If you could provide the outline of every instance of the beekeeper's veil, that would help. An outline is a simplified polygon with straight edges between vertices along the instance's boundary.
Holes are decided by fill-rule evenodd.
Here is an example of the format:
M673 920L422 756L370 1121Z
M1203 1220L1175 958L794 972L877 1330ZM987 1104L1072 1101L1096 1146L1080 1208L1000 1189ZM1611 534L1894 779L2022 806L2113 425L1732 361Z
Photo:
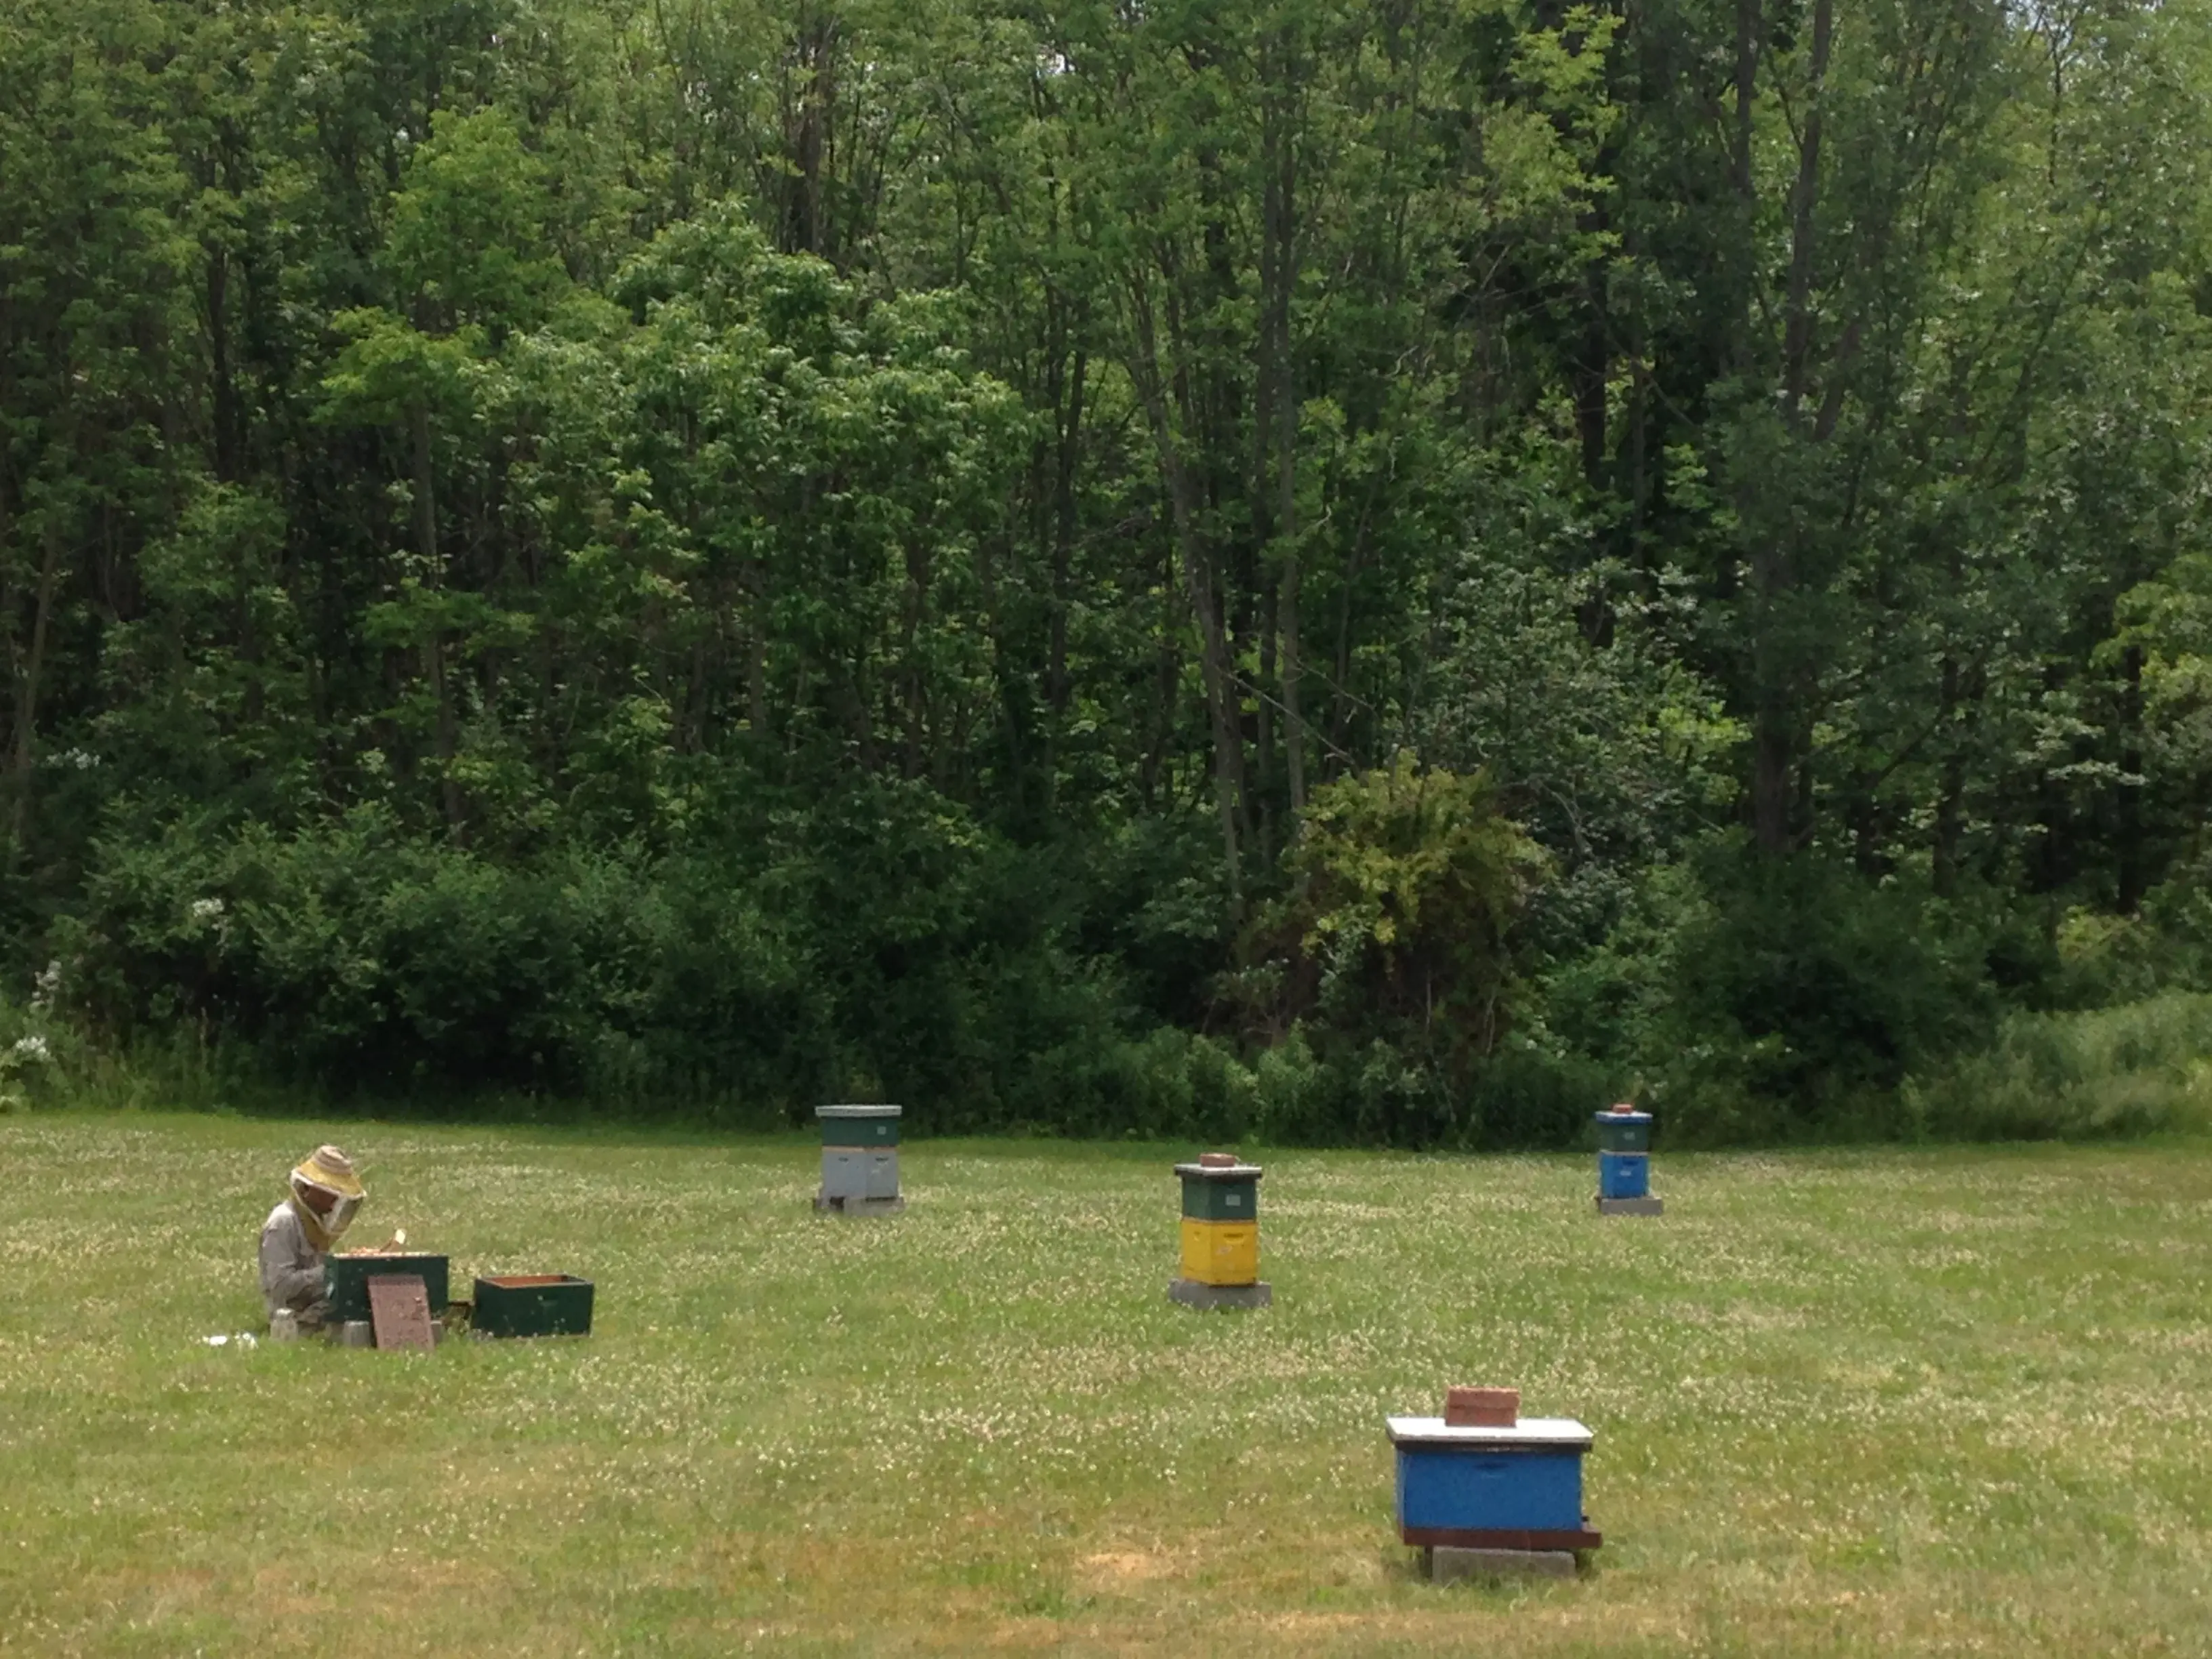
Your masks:
M294 1169L290 1176L291 1200L313 1245L319 1249L326 1249L345 1231L367 1194L347 1156L333 1146L323 1146Z

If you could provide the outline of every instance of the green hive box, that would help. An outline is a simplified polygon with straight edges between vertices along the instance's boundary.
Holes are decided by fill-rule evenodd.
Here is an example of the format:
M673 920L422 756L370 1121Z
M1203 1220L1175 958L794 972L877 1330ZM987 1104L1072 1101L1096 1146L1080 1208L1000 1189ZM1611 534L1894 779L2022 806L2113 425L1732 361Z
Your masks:
M325 1261L325 1290L330 1306L329 1319L334 1322L370 1320L371 1316L367 1280L379 1275L418 1275L423 1281L432 1316L443 1314L449 1301L449 1260L446 1255L421 1254L362 1255L331 1255Z
M495 1337L523 1337L589 1334L592 1325L594 1286L591 1281L568 1274L512 1274L475 1279L472 1328Z
M1186 1219L1230 1222L1255 1222L1257 1218L1257 1188L1261 1172L1256 1165L1206 1166L1193 1164L1175 1166L1182 1180L1182 1214Z
M824 1105L816 1109L823 1146L847 1149L891 1149L899 1146L902 1108L896 1104Z

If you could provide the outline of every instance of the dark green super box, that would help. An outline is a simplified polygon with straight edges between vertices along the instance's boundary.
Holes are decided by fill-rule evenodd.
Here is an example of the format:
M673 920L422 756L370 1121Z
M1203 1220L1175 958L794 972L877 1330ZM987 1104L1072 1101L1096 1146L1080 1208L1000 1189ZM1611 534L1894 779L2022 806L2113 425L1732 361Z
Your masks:
M589 1334L592 1326L593 1298L592 1281L566 1274L511 1274L475 1279L472 1328L494 1337L523 1337Z
M331 1322L368 1321L372 1317L368 1291L368 1279L382 1275L419 1276L423 1281L432 1316L442 1315L449 1300L449 1262L446 1255L422 1254L354 1254L331 1255L325 1261L325 1286Z

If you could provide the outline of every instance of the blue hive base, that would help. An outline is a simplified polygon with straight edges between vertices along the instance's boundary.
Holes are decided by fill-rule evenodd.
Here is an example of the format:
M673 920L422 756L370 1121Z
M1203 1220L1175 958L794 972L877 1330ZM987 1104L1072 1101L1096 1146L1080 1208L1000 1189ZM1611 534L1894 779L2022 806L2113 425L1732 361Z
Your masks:
M1656 1197L1612 1198L1599 1196L1595 1201L1600 1215L1628 1215L1656 1216L1663 1213L1663 1202Z

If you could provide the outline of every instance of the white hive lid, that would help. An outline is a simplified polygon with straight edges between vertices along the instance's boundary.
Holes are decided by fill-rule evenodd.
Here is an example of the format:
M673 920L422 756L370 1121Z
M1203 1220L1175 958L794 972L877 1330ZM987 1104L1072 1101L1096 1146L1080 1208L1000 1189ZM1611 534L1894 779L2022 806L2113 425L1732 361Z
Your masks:
M1523 1417L1510 1426L1450 1426L1440 1417L1395 1416L1385 1419L1389 1437L1395 1445L1419 1445L1444 1448L1560 1449L1587 1449L1594 1443L1594 1433L1586 1426L1575 1419Z
M815 1109L817 1118L843 1119L900 1117L903 1109L898 1104L831 1104L817 1106Z

